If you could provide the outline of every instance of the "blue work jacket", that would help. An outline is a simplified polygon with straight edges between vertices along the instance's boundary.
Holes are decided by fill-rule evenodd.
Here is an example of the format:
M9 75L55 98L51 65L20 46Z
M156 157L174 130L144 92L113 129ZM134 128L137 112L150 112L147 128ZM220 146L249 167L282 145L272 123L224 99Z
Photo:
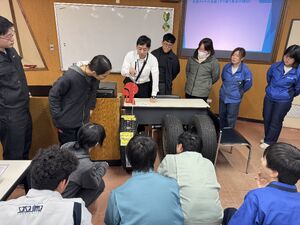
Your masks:
M273 64L272 64L267 73L267 82L268 84L266 88L266 97L271 100L273 101L282 102L287 102L292 101L294 97L300 94L300 68L292 68L288 73L284 74L284 62L280 61L282 62L277 62Z
M229 225L299 225L300 211L300 193L297 192L297 187L294 185L290 185L279 182L271 182L267 187L263 188L259 188L251 191L246 195L243 203L236 213L233 216L229 222Z
M238 70L233 74L232 73L232 65L233 64L229 63L224 66L222 73L222 85L220 91L220 99L225 103L240 103L244 93L251 88L252 84L252 74L246 64L242 63L239 66Z

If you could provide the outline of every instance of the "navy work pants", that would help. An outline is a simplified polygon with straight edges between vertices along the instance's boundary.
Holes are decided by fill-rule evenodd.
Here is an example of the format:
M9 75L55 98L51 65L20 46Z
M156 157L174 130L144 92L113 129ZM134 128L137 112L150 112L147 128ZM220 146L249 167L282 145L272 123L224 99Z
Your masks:
M234 128L236 123L237 118L238 116L240 103L224 103L220 98L219 103L219 109L220 127L221 129L225 127L227 127Z
M282 127L282 125L284 118L290 109L292 104L289 100L289 102L279 102L273 101L265 97L264 100L263 113L264 125L265 135L264 142L270 145L276 143L279 137Z

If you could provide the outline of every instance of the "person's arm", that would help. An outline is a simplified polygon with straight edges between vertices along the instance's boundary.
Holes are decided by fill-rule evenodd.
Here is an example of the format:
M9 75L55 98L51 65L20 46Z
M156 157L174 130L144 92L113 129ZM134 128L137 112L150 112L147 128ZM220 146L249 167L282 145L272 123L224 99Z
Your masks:
M119 225L121 220L121 218L118 209L115 195L114 191L112 191L109 199L108 204L105 215L104 222L107 225Z
M295 95L293 96L298 96L300 93L300 67L298 67L297 74L298 74L298 78L297 82L295 86Z
M269 84L272 78L273 74L274 65L273 63L269 69L268 68L267 75L267 83Z
M82 187L89 189L97 189L101 183L102 178L105 174L107 170L108 166L108 163L106 162L95 162L91 168L87 170L82 174L82 178L81 183Z
M157 59L154 57L153 56L153 61L150 66L151 66L150 71L151 71L152 79L152 89L151 96L156 96L159 90L159 68Z
M71 85L69 80L66 77L62 76L55 82L49 92L49 105L51 114L54 120L55 119L59 117L62 110L62 100L65 94L69 91L70 85Z
M174 64L173 69L172 80L174 80L176 78L180 71L180 64L178 59L177 56L174 55L173 66Z
M253 78L251 71L247 68L245 68L244 80L244 84L243 89L244 93L249 90L252 86L252 76Z
M89 103L90 115L92 114L91 110L92 111L95 109L96 105L96 100L97 90L99 86L99 84L100 82L96 80L92 85L92 86L89 99L88 102L89 100L88 105Z
M254 195L250 193L248 193L245 198L243 203L241 206L235 213L230 220L228 225L247 225L262 224L260 220L259 222L259 211L257 201L257 197Z
M212 84L213 84L218 81L218 80L220 76L220 66L217 60L214 60L212 64L212 75L211 73L212 77Z
M173 155L166 155L164 159L161 162L157 170L158 173L164 176L165 176L176 179L177 177L176 171L177 171L176 167L175 158L174 159Z
M188 58L188 60L186 66L186 76L187 78L190 72L190 62L191 58Z
M124 58L124 59L121 70L121 75L125 77L130 77L128 78L134 79L132 78L136 75L136 71L132 64L133 62L134 64L134 59L132 55L132 52L128 52L130 53L127 53L125 57Z

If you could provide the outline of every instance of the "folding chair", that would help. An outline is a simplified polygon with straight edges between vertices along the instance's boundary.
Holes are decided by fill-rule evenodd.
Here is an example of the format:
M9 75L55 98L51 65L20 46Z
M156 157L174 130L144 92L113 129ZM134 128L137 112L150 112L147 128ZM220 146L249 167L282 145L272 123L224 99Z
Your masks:
M251 159L252 147L248 140L241 134L236 130L234 128L226 127L221 130L219 130L218 143L218 145L214 164L216 165L217 157L221 146L227 146L231 147L230 152L231 154L232 152L233 147L239 146L243 146L247 147L249 151L248 156L246 168L246 174L248 173L248 169L250 160Z

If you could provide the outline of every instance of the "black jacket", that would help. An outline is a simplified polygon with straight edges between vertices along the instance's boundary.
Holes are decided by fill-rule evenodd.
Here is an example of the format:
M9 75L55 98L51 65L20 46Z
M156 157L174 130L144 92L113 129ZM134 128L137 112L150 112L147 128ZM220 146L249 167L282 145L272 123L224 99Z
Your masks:
M50 110L54 123L57 128L77 128L88 122L90 117L90 110L95 108L96 100L96 91L100 83L95 78L84 75L80 68L76 66L72 66L65 72L63 76L58 79L50 90L49 95L49 104Z
M172 49L170 52L166 53L164 53L162 47L159 48L151 52L157 58L159 65L159 71L160 81L163 80L165 81L166 85L166 93L168 94L172 94L172 82L180 72L180 66L178 58L173 52ZM161 62L161 56L163 55L167 55L167 62ZM161 67L162 63L163 64L167 65L167 68L165 68L166 73L164 74ZM166 76L162 78L161 76Z
M15 109L24 109L29 110L29 92L25 75L21 61L21 57L18 54L14 48L9 48L4 50L8 53L6 54L0 50L0 110Z

